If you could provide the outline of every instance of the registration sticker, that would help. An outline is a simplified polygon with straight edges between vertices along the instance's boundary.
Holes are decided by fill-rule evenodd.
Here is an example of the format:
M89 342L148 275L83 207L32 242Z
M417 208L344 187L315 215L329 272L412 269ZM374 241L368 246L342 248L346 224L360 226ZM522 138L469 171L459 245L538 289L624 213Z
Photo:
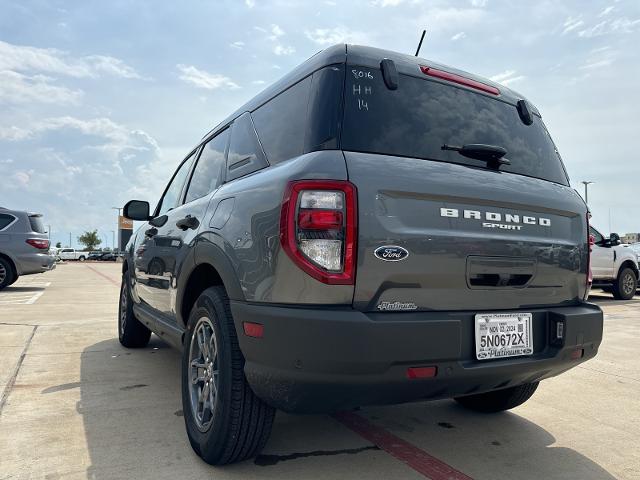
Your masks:
M497 314L476 314L475 319L475 330L476 356L478 360L482 360L518 356L531 355L533 351L532 324L532 313L499 313Z

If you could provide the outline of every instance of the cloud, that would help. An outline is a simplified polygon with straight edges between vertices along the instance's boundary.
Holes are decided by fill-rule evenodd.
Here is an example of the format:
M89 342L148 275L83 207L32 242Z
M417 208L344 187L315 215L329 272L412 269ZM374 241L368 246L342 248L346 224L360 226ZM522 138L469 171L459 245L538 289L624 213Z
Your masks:
M50 221L55 223L58 230L77 231L102 225L105 214L114 205L122 205L126 200L134 197L155 200L167 178L176 165L176 156L171 155L171 160L165 159L155 139L144 131L122 125L104 117L85 119L66 116L48 118L9 128L16 134L10 140L0 140L1 149L13 162L2 165L3 175L10 179L4 187L9 198L21 199L44 213ZM0 131L8 131L0 126Z
M131 67L126 64L121 60L110 56L94 55L84 57L84 61L88 62L92 67L94 72L98 73L102 73L118 77L129 79L142 79L142 77Z
M42 48L17 45L0 41L0 70L8 70L20 72L41 72L79 78L95 78L105 74L123 78L142 78L133 68L127 65L121 60L114 57L101 55L93 55L75 58L65 51L51 48Z
M490 80L501 84L505 86L508 86L513 83L523 80L526 77L521 75L516 75L516 70L507 70L505 71L490 77Z
M33 170L29 171L30 172L20 171L16 172L11 176L12 180L16 182L20 187L26 187L28 184L33 173Z
M403 0L374 0L370 3L375 6L386 7L395 7L403 3L405 1Z
M241 87L230 79L230 78L220 74L213 74L199 69L194 66L179 64L175 66L181 72L180 79L187 83L203 89L213 90L222 88L227 89L237 89Z
M584 21L578 18L569 17L564 23L563 25L564 29L563 28L562 34L564 35L584 25Z
M11 70L0 71L0 104L21 104L31 102L38 102L52 104L56 104L73 105L78 104L84 93L80 90L73 90L52 84L52 79L43 75L35 75L31 76L22 74Z
M592 49L584 64L580 66L580 69L585 70L591 70L609 66L614 63L619 53L608 46Z
M465 32L459 32L451 37L451 40L454 41L456 41L465 38L466 36Z
M578 36L585 38L588 38L611 34L626 34L631 33L640 27L640 19L632 20L626 17L620 17L620 18L608 20L604 20L597 24L589 28L584 29L578 32Z
M290 55L294 53L296 51L294 47L290 46L276 45L274 49L274 53L279 56L286 55Z
M321 46L326 46L341 43L360 43L364 44L368 43L368 36L361 32L350 30L342 26L338 26L333 28L317 28L313 30L309 30L305 31L305 34L308 39Z
M607 7L601 11L601 13L597 16L599 17L603 17L609 15L615 8L615 6L609 6Z
M255 85L262 85L266 84L266 81L262 80L253 80L251 83Z
M268 38L273 41L274 41L281 37L285 35L285 33L283 29L279 26L275 24L272 24L270 30L271 34Z
M241 41L237 41L230 43L230 45L232 48L241 49L245 46L245 43Z
M488 0L470 0L471 5L474 7L479 8L483 8L487 6L488 2Z
M245 2L246 6L250 9L254 8L255 4L255 0L245 0Z
M15 141L27 139L31 136L31 131L27 129L20 128L15 126L0 128L0 140L4 140ZM12 163L12 161L4 161L0 160L0 163Z

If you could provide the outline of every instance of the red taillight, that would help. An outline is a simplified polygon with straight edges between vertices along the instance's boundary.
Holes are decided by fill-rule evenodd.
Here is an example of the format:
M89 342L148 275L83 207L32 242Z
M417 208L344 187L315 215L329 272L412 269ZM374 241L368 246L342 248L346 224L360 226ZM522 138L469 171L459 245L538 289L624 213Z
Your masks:
M353 284L355 275L356 237L356 189L349 181L319 180L302 180L290 182L284 196L281 213L280 228L280 236L282 247L295 264L312 277L326 284Z
M495 87L455 74L425 66L420 66L420 70L426 75L434 77L462 85L495 95L499 95L500 93L499 89Z
M250 322L243 322L243 329L246 336L257 338L263 338L264 332L264 326L261 324Z
M576 349L571 352L570 357L572 360L576 360L582 358L584 355L584 349Z
M39 239L27 239L26 242L27 243L35 248L44 250L48 249L50 244L49 240Z
M586 215L587 235L587 274L586 287L584 299L586 301L588 298L593 282L593 276L591 266L591 256L592 248L595 243L595 238L590 232L589 224L589 220L591 216L588 211Z
M343 224L343 216L341 211L335 210L300 209L298 213L298 227L302 229L315 230L337 230L342 228Z
M435 377L437 373L437 367L433 366L428 366L424 367L409 367L407 370L407 376L409 379L430 378Z

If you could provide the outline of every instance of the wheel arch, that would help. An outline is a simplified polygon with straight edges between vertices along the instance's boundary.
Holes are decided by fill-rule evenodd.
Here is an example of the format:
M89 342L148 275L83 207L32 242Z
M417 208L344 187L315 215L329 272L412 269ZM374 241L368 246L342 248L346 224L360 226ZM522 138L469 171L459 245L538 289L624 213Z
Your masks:
M230 261L224 252L217 246L209 242L200 241L196 246L193 265L191 269L183 274L178 282L178 293L176 303L176 313L179 325L185 327L192 307L200 294L209 287L219 285L224 287L230 300L244 300L244 296L237 276Z
M620 266L616 275L616 279L620 273L625 268L631 268L633 271L635 275L637 280L640 279L640 272L637 263L629 259L623 262Z
M0 252L0 258L2 258L6 260L9 264L13 271L13 275L18 276L19 274L16 263L15 262L9 255L2 252Z

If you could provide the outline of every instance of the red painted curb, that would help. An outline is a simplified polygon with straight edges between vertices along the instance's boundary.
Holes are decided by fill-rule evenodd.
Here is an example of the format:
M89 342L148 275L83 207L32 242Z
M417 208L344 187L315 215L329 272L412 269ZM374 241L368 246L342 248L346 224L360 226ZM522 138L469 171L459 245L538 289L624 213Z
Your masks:
M110 282L117 286L120 286L119 282L113 279L107 275L92 267L88 265L84 265L88 268L104 278Z
M333 415L334 418L353 431L404 463L419 473L432 480L473 480L473 479L433 456L382 428L374 425L364 418L352 412L341 412Z

